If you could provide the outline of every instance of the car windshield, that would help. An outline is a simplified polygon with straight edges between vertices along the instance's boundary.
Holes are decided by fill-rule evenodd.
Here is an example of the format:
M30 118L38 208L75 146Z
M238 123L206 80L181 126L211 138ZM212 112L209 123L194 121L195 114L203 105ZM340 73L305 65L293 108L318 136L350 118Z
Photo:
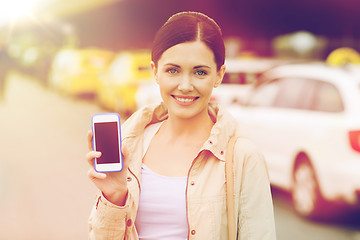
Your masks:
M314 110L320 111L331 112L339 112L344 110L344 108L341 96L337 88L333 85L329 83L324 82L320 82L318 88L318 92L317 97L315 100L314 106Z
M252 106L256 106L267 107L272 106L278 93L279 89L279 81L272 81L272 82L261 85L256 88L247 105Z
M297 109L303 109L326 112L340 112L344 110L343 102L340 94L337 88L333 85L329 83L321 81L309 79L295 78L288 77L286 78L280 78L263 84L258 86L253 93L248 105L252 106L265 107L288 108Z

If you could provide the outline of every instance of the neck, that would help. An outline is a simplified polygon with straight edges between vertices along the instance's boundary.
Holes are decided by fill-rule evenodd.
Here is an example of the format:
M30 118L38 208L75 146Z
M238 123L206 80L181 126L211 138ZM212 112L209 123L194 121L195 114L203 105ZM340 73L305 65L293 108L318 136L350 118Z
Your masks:
M179 118L170 114L169 115L168 119L164 125L164 132L168 133L167 135L170 141L175 141L173 142L182 141L192 142L197 141L203 142L209 137L213 123L207 111L200 114L190 119Z

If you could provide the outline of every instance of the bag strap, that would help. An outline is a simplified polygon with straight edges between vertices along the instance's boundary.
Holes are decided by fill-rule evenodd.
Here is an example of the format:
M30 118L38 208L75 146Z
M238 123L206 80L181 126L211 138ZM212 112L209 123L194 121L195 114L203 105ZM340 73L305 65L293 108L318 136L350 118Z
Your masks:
M235 228L235 219L234 198L234 179L233 162L233 158L234 146L237 139L238 138L234 136L232 137L231 137L228 143L227 148L225 160L225 166L226 188L227 209L228 229L228 240L235 240L236 238L236 234L237 232Z

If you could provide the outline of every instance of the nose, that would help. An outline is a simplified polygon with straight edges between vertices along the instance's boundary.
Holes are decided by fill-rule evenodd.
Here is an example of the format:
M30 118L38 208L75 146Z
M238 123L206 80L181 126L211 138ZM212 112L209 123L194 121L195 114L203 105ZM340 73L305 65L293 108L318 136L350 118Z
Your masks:
M178 84L178 89L183 92L190 92L194 90L194 88L192 84L191 78L188 76L183 76L180 81L179 86Z

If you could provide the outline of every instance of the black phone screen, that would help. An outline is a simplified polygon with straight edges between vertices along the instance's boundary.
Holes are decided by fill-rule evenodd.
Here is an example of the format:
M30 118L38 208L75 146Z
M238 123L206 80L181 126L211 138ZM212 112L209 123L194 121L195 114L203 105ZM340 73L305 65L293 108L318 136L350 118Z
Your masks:
M104 123L94 123L95 139L96 150L102 153L101 157L97 159L97 164L117 163L121 162L120 161L119 142L118 135L118 131L119 131L117 122L108 122Z

